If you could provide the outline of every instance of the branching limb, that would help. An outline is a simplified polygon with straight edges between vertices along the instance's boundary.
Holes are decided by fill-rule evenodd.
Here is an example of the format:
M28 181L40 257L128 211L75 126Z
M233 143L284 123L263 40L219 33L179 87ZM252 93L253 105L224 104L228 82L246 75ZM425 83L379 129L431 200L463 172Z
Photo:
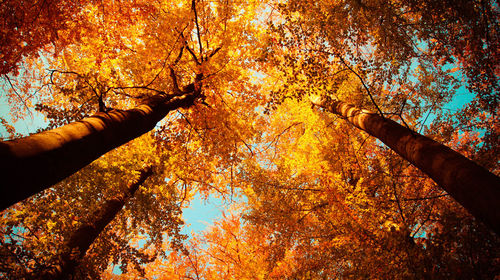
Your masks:
M62 71L55 69L51 69L53 70L48 70L51 72L50 79L51 84L55 84L53 80L53 75L54 73L65 74L69 74L77 76L79 79L83 80L85 84L89 87L97 99L98 103L98 110L101 112L105 112L108 110L107 109L104 102L104 96L108 91L112 89L113 88L109 88L105 91L100 89L100 94L98 91L89 81L86 76L74 71ZM95 77L95 81L99 88L102 88L102 86L97 80Z
M180 33L180 35L183 40L183 42L184 46L191 56L196 63L197 65L201 65L201 63L198 59L196 55L193 51L189 46L187 41L184 36L183 33Z
M213 57L222 47L223 46L220 46L218 47L214 50L212 51L208 57L209 58Z
M201 38L200 29L199 25L197 12L196 7L196 0L192 0L192 8L194 13L194 17L197 30L197 34L199 47L199 53L201 61L202 62L204 61L203 56L203 50Z
M351 68L343 58L342 56L338 55L337 55L344 66L348 68L352 73L356 75L362 84L370 99L373 104L374 105L381 116L384 117L384 114L376 103L373 96L370 91L363 78L355 71Z
M32 118L33 118L33 115L30 108L28 106L25 101L17 91L13 84L8 76L9 75L4 75L5 78L9 84L13 92L19 99L27 110Z
M365 82L363 78L348 64L342 56L336 53L328 52L330 51L319 50L313 49L312 51L320 52L335 56L337 56L343 65L351 72L356 75L356 76L360 81L368 95L371 101L381 116L384 117L384 114L380 108L376 103L372 94Z
M175 60L173 64L170 67L177 65L177 64L180 60L182 57L183 52L184 48L185 47L181 47L181 48L178 55Z
M409 126L404 119L402 115L403 113L404 108L406 104L407 99L406 101L406 99L404 100L399 113L398 115L401 120L406 127L407 128L411 131L413 132L413 131Z
M173 50L173 48L169 50L169 51L163 62L162 68L161 68L155 76L146 86L147 87L149 87L159 76L162 73L166 66L168 58L169 58ZM175 46L179 40L179 38L182 38L184 41L184 37L182 35L187 26L186 25L180 33L179 31L180 35L176 38L174 45ZM181 47L180 53L176 59L174 65L176 65L180 59L182 55L182 52L184 47Z
M181 93L181 91L178 86L177 77L172 67L170 67L170 76L172 80L174 94L176 95L180 95Z

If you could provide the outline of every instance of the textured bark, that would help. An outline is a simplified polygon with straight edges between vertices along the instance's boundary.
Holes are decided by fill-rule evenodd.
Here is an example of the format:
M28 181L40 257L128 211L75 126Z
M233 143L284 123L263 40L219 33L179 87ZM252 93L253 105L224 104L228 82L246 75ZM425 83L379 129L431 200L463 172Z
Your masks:
M36 279L62 279L60 280L72 279L76 268L94 241L104 229L116 216L126 203L135 193L148 177L152 175L152 169L149 167L142 171L138 180L129 186L125 192L104 202L103 206L91 215L91 220L79 226L67 240L64 245L64 252L58 257L58 264L51 269L46 270L40 275L35 276Z
M355 126L380 140L405 159L425 173L431 178L474 216L495 232L500 235L500 178L479 165L444 145L411 130L389 119L380 116L374 113L337 100L324 100L312 102L314 104L342 117Z
M11 141L0 142L0 196L0 211L49 187L74 173L109 151L153 129L157 123L171 111L179 108L191 106L200 94L200 84L187 86L191 91L178 92L175 96L159 95L134 109L126 110L114 110L107 112L101 112L79 121L48 131Z

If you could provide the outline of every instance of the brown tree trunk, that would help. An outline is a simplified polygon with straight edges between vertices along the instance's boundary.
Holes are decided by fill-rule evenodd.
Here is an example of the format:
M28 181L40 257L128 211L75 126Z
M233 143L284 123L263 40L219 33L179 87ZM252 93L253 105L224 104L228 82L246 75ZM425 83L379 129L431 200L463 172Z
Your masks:
M152 175L152 169L149 167L142 171L138 180L130 185L125 192L104 202L103 206L91 215L91 220L79 226L67 240L64 245L64 252L58 257L58 263L53 269L49 269L34 277L37 279L62 279L60 280L72 279L76 268L94 241L104 229L116 216L126 203L135 193L148 177Z
M145 103L133 109L127 110L114 110L107 112L100 112L88 118L48 131L11 141L0 142L0 211L49 187L76 172L107 152L153 129L157 123L171 111L179 108L192 106L200 94L200 84L196 82L185 88L191 91L179 92L175 95L159 95Z
M391 120L369 111L357 108L353 105L336 100L328 100L324 99L320 101L313 101L314 104L342 117L358 128L379 139L394 151L425 173L431 178L474 216L495 232L500 235L500 178L479 165L444 145L411 130Z

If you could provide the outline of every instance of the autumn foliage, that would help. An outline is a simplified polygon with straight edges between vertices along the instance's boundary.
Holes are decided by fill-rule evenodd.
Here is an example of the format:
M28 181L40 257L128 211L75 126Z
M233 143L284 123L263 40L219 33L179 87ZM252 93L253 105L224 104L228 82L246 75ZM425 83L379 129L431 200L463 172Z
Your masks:
M279 1L132 0L126 1L34 1L8 0L0 2L0 49L1 101L0 184L2 212L0 218L0 277L8 279L495 279L500 276L499 215L495 205L500 205L499 125L499 11L496 1L374 0L316 1L299 0ZM221 203L222 215L201 232L187 234L183 213L197 197ZM43 129L22 131L20 122L31 119L45 122ZM404 145L394 139L403 134L415 145Z

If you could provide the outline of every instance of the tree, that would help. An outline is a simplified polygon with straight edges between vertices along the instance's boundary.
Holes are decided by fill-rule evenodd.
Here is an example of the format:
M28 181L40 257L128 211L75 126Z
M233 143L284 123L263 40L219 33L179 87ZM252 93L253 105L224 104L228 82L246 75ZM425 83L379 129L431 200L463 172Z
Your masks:
M314 104L323 108L346 119L355 126L380 140L397 153L428 175L473 215L487 225L498 234L500 234L500 214L491 210L496 208L500 201L500 178L462 155L439 143L417 133L389 119L384 118L372 112L360 109L340 101L313 101Z
M185 238L180 232L182 221L180 217L182 200L189 200L177 179L171 176L172 169L161 168L169 152L157 144L152 133L148 133L106 154L80 171L54 186L23 201L4 211L0 224L2 235L1 253L4 257L0 263L1 274L9 278L28 278L34 275L42 275L46 271L52 271L61 266L61 260L68 252L67 242L72 239L79 228L85 228L96 219L95 213L101 213L106 202L123 196L141 175L139 171L146 166L156 165L157 169L140 187L133 197L129 197L127 202L107 226L103 229L82 258L75 270L75 279L86 278L94 279L111 264L120 265L125 273L127 266L138 267L142 264L150 262L163 253L158 247L165 242L173 249ZM140 249L136 244L139 239L142 243ZM171 181L166 183L170 176Z
M443 54L432 48L421 47L420 44L432 44L433 32L441 32L427 27L426 18L420 18L420 10L403 1L386 6L377 6L377 1L362 3L358 1L348 1L346 5L337 2L314 5L306 1L292 1L282 7L284 19L278 27L270 26L279 41L271 43L270 51L266 54L278 66L283 85L275 91L276 105L286 98L302 98L309 95L328 95L337 100L349 100L361 107L369 107L376 110L382 120L395 116L409 128L408 123L424 123L427 119L423 112L430 111L427 115L451 98L458 86L449 65L452 61L449 53ZM496 204L500 193L500 182L498 177L455 153L445 165L435 169L435 173L431 177L477 217L498 233L498 219L489 209ZM466 174L449 168L455 165L470 163L469 172L477 171L467 188L467 195L454 190L457 181L450 183L436 174L448 169L457 174ZM389 145L388 138L400 134L393 130L377 137L407 159L417 156L413 148L401 148L396 145ZM435 158L426 157L427 162L417 166L429 175L433 165L440 165L442 154ZM485 98L497 88L495 79L490 79L489 93L476 91L479 98ZM449 49L459 48L463 38L453 38L447 43ZM496 128L495 110L481 107ZM355 111L353 117L346 110L341 116L362 119L365 115ZM480 24L482 32L487 33L494 26L486 24ZM472 199L472 194L479 195L476 190L479 185L484 192L480 198ZM325 27L331 24L339 27L340 32L333 32ZM335 103L339 108L326 107L337 114L344 103ZM486 60L495 61L497 57L482 53ZM437 145L429 141L424 146L431 149ZM368 21L380 19L377 25L370 25ZM447 19L443 24L458 27ZM494 127L487 135L496 135ZM342 15L349 19L347 23L342 21ZM368 129L365 125L357 124L361 129ZM468 17L460 9L460 16ZM490 137L483 137L488 144ZM408 138L415 133L407 132ZM469 66L468 61L459 60ZM351 88L346 88L345 84L351 84ZM457 175L447 175L451 179ZM491 3L485 5L491 9ZM415 85L416 91L410 86ZM486 204L490 205L480 210Z
M490 278L498 274L496 258L499 239L469 215L430 179L378 141L342 119L329 116L329 112L316 112L309 107L307 101L299 102L288 100L277 107L267 122L261 124L266 128L259 160L248 160L240 175L248 200L243 217L249 224L260 227L258 233L266 233L265 240L257 242L259 247L271 244L276 247L264 250L269 256L270 266L281 272L280 278L320 277L327 274L334 278L360 278L365 277L394 278L440 278L481 277Z
M89 248L97 237L103 230L115 217L125 204L135 193L144 182L152 173L152 167L147 167L140 172L140 177L121 194L111 199L105 201L100 209L91 215L92 219L84 223L78 227L65 243L66 251L59 256L59 263L52 268L47 269L35 278L46 279L73 279L75 269Z
M166 94L157 96L137 108L125 111L117 110L99 113L93 116L71 124L55 129L19 139L0 143L2 160L1 164L2 174L5 178L3 191L4 199L1 206L4 209L17 202L45 189L79 170L105 153L149 131L172 110L193 105L196 99L200 98L201 88L201 75L197 77L195 83L171 95ZM30 176L24 176L26 168L30 172Z

